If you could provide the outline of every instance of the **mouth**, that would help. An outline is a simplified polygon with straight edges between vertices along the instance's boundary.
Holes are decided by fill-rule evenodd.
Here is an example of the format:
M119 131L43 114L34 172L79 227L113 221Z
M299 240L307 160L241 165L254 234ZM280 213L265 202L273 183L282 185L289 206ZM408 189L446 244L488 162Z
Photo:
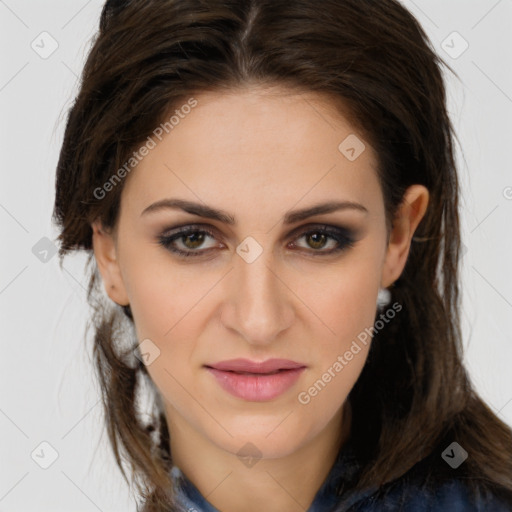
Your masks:
M224 391L235 397L246 401L257 402L262 402L274 400L292 388L307 367L303 365L291 368L281 368L268 371L251 371L227 369L220 369L216 367L206 365L205 367Z
M280 370L275 370L271 372L248 372L244 371L224 370L219 370L222 371L233 373L240 375L253 375L257 376L272 375L282 372L288 371L292 371L289 369L278 369ZM208 367L206 368L217 369L215 368L206 366Z
M261 362L244 359L238 358L240 359L235 359L223 361L209 365L204 365L208 368L242 374L273 374L287 370L293 370L301 368L305 368L306 365L292 360L272 358Z

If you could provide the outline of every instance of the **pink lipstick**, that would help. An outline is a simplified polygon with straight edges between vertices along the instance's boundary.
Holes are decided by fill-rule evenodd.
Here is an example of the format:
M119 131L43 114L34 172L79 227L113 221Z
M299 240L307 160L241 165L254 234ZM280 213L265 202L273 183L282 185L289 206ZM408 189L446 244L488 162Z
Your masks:
M261 362L251 361L247 359L233 359L205 366L213 375L224 390L237 397L249 401L268 401L273 399L285 392L297 381L306 366L291 360L281 359L271 359Z

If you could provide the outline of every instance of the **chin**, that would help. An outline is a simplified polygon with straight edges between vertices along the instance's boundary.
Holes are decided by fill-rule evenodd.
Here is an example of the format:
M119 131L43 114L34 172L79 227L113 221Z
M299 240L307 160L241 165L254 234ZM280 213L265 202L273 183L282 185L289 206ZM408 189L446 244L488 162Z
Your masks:
M236 425L232 424L228 426L228 422L223 423L232 436L223 435L221 439L212 439L220 448L240 457L244 456L269 459L281 458L292 454L303 445L313 436L306 430L306 426L295 418L288 425L284 425L288 420L283 421L287 413L278 418L273 417L262 420L249 416L246 421L238 421ZM294 414L290 414L290 421Z

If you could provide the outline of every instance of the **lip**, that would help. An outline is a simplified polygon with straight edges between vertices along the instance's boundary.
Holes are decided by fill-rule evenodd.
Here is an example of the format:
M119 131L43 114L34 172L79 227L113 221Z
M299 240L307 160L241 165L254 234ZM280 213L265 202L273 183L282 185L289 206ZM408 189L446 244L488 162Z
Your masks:
M271 359L261 362L256 362L245 359L236 359L209 365L205 365L209 372L214 376L221 387L233 396L249 401L259 402L272 400L285 392L293 386L306 368L303 364L283 359Z
M260 373L268 373L279 370L286 369L297 369L305 366L304 364L293 361L292 360L272 358L261 362L253 361L247 359L239 358L219 362L205 366L224 371Z

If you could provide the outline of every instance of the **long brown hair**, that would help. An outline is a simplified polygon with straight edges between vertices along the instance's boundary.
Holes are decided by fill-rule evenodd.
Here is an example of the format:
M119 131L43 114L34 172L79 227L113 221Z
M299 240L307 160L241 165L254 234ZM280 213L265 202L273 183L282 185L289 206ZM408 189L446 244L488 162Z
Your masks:
M143 364L132 353L138 343L129 327L134 323L129 307L122 308L103 298L92 252L92 221L100 219L106 229L116 226L123 180L101 197L97 192L171 113L188 99L203 91L228 90L255 85L283 85L292 90L325 94L365 136L375 150L389 224L408 185L425 184L431 196L428 209L415 234L405 270L391 290L393 300L404 306L399 316L375 334L367 362L348 398L352 407L352 438L362 467L350 487L381 486L399 477L427 456L431 458L430 478L465 477L472 487L512 494L512 433L474 391L462 363L459 312L459 188L454 157L454 132L447 111L442 65L454 72L436 53L417 20L397 0L109 0L102 10L99 28L85 65L78 95L69 113L57 169L54 220L60 226L60 261L71 250L88 250L91 267L88 298L93 310L95 364L101 385L109 438L120 469L127 480L122 458L126 460L147 510L176 510L169 473L172 462L167 426L161 400ZM441 459L441 451L455 440L470 454L466 462L454 471ZM145 422L139 401L145 388L152 398L150 423Z

